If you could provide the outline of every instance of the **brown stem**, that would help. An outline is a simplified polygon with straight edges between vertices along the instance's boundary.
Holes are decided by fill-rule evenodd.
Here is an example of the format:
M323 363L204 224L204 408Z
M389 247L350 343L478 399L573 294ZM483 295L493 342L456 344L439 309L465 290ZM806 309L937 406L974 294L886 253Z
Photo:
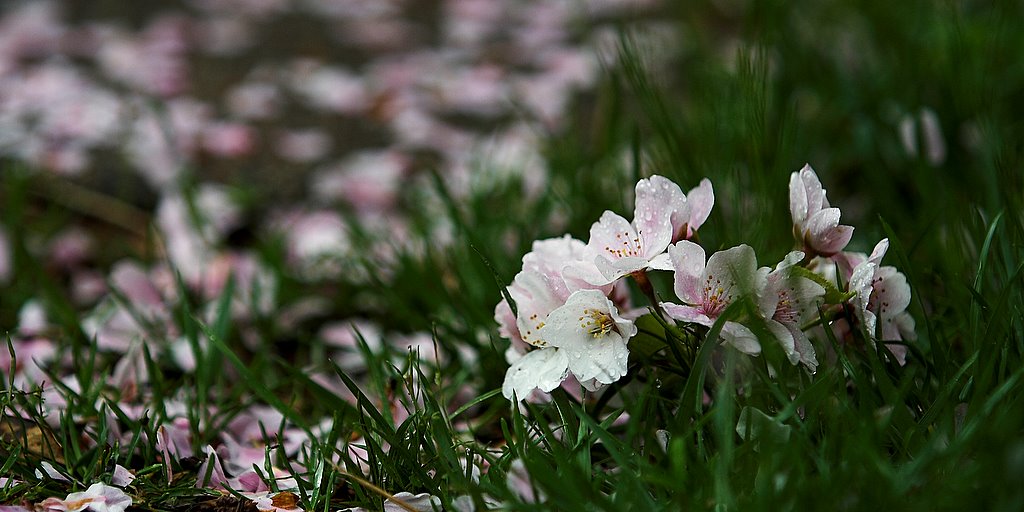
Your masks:
M640 289L652 306L655 311L664 318L664 315L661 309L654 290L653 286L644 270L640 270L631 274L631 275L636 282Z

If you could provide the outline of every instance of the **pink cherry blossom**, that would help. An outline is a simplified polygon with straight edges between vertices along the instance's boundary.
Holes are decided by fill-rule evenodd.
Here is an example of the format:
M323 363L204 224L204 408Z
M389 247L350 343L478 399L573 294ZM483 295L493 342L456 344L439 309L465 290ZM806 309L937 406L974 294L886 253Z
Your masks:
M841 213L838 208L830 207L825 191L813 169L808 163L799 171L791 174L790 183L790 209L793 221L793 233L805 252L813 256L831 256L841 251L850 241L853 231L853 227L838 224Z
M854 296L849 301L868 335L875 339L883 341L899 341L916 339L914 318L906 311L911 299L911 292L905 276L894 267L879 265L889 246L888 239L883 239L875 247L870 256L865 258L854 267L849 283L849 291L854 292ZM900 344L890 344L891 349L901 363L905 361L906 347Z
M768 274L766 287L760 301L761 312L768 321L768 328L780 342L792 363L802 363L813 372L817 366L815 351L803 329L804 325L818 316L818 308L825 293L824 288L814 281L793 272L794 266L804 258L804 253L795 250L776 266L775 270Z
M621 317L615 305L599 290L579 290L574 292L560 305L547 314L537 328L538 339L534 344L538 349L529 352L512 363L506 375L502 390L505 398L525 399L535 388L547 393L561 384L571 372L580 382L593 381L592 385L611 384L626 374L628 357L627 340L637 332L633 322Z
M642 216L648 225L658 221L663 217L663 210L670 210L670 220L672 227L671 243L691 238L707 219L714 205L714 195L711 182L705 178L685 196L677 184L659 175L655 175L650 178L640 180L636 187L636 207L634 224Z
M697 244L684 240L669 247L671 264L675 272L674 291L683 304L661 303L664 310L674 319L711 327L726 308L741 297L747 295L756 298L766 285L767 269L757 269L756 257L751 247L743 245L717 252L705 261L705 251ZM762 349L757 338L749 328L735 321L726 321L721 331L721 336L724 342L743 352L750 354L759 354Z
M706 179L691 192L693 199L689 202L676 183L657 175L643 179L636 184L636 200L634 219L631 223L613 212L606 211L591 228L587 259L583 264L567 266L566 274L594 285L604 285L615 282L622 277L649 269L668 270L669 266L666 250L675 237L688 238L707 218L713 204L713 193L710 182Z
M77 512L88 510L95 512L124 512L133 502L132 498L123 491L115 487L100 483L95 483L83 492L72 492L63 501L56 498L49 498L37 505L37 509L49 512Z

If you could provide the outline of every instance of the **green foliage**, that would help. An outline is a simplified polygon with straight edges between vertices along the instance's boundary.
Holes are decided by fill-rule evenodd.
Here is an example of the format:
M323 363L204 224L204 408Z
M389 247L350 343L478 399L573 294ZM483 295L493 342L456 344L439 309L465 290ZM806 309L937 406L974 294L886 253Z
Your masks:
M166 397L183 388L198 412L216 404L217 416L195 418L197 449L254 397L280 410L291 423L309 431L311 418L333 419L296 472L305 509L328 511L354 505L380 508L385 492L427 492L439 497L447 510L462 495L480 506L497 500L508 510L772 510L785 509L1020 510L1024 505L1019 476L1024 470L1024 275L1024 123L1021 6L1014 2L864 2L685 2L673 14L679 49L666 64L653 59L640 34L623 34L620 59L569 130L548 136L549 183L539 197L525 197L520 181L501 182L463 201L447 195L440 179L425 187L442 207L422 210L413 220L426 247L423 255L400 254L392 280L385 283L365 260L369 283L343 283L331 313L379 318L396 331L428 331L450 359L442 368L411 353L360 345L367 364L361 387L350 373L319 359L315 364L335 372L356 399L355 405L333 394L294 362L322 352L309 332L283 333L261 328L260 348L247 348L229 320L231 285L210 323L201 320L182 285L175 321L190 342L199 367L191 375L163 374L165 363L146 351L155 397ZM533 240L568 232L581 239L604 208L623 212L636 176L655 172L671 177L687 189L706 176L716 185L716 207L699 237L708 251L746 242L755 248L763 265L792 249L786 198L788 174L810 161L849 223L858 227L852 247L866 250L884 235L893 243L887 261L908 275L918 336L903 367L884 346L817 346L822 364L814 376L770 354L754 359L714 347L721 320L695 348L691 336L648 317L631 343L632 365L650 368L580 401L558 389L549 403L513 407L497 393L507 366L492 313ZM151 510L173 509L208 492L194 489L195 470L162 459L154 445L163 405L134 421L117 409L115 394L91 377L111 369L82 332L73 308L26 249L31 229L45 229L46 214L31 223L21 217L32 180L5 169L0 209L13 241L18 278L2 292L0 319L12 326L19 304L40 293L77 362L79 390L67 389L70 413L52 433L71 484L32 477L42 458L6 441L0 472L27 482L0 489L0 503L38 500L107 479L115 462L141 469L131 493ZM904 115L917 116L922 107L933 110L942 127L947 155L935 164L902 149L897 128ZM5 414L39 410L39 396L8 391L1 398ZM435 247L426 233L440 215L451 222L455 243ZM106 444L109 417L131 434L129 447ZM366 450L370 464L363 475L351 470L350 442ZM508 486L524 469L541 506ZM412 409L400 422L379 400L388 396ZM298 346L293 356L272 355L282 339ZM487 471L476 479L465 461L486 460ZM282 297L302 297L302 284L285 283ZM81 431L82 418L98 418L97 430ZM370 297L375 307L362 307L354 297ZM37 415L25 420L41 427L48 423ZM279 256L279 248L268 242L265 253Z

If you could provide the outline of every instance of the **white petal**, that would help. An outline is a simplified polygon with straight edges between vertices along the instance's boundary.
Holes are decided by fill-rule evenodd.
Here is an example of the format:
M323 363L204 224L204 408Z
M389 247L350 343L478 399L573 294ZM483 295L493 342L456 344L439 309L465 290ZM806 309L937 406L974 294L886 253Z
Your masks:
M539 389L544 392L549 392L560 385L568 374L568 361L563 351L555 348L546 348L532 351L521 358L512 365L507 372L502 388L503 394L506 398L511 400L514 393L519 400L525 400L535 389Z
M648 268L655 270L659 270L666 271L674 269L673 268L671 260L668 251L652 258L648 264Z
M700 285L705 287L712 286L711 292L700 289L700 297L703 301L709 297L708 293L717 293L727 304L737 299L744 294L756 294L759 283L757 277L756 256L752 248L746 245L741 245L714 253L709 258Z
M772 333L783 349L791 363L795 364L799 362L800 357L796 349L796 344L792 332L784 325L776 321L768 320L767 324L768 330Z
M800 232L808 216L807 194L800 176L800 171L792 173L790 178L789 189L790 208L793 224L800 227Z
M872 291L872 282L875 274L876 264L870 261L866 261L855 267L848 286L849 291L855 292L854 296L850 301L858 314L866 330L871 336L875 336L876 319L875 314L868 309L869 302Z
M610 211L605 211L598 221L591 226L588 250L593 256L603 256L612 260L630 256L642 257L644 253L643 242L632 225L622 217Z
M636 199L633 224L644 241L644 255L647 259L664 251L671 241L673 230L672 216L686 207L686 197L678 185L670 180L661 176L655 175L648 179L641 179L635 187Z
M595 260L595 264L603 276L605 282L600 284L609 284L616 281L622 277L647 268L649 263L646 259L638 257L627 257L619 259L610 260L602 256L598 256Z
M619 330L617 311L611 301L598 290L580 290L572 294L564 305L551 312L541 332L542 339L552 347L580 348L588 346L593 340L595 335L593 331L600 330L600 321L614 323L615 330ZM611 324L606 331L611 332ZM624 320L630 327L632 323ZM611 314L614 309L615 315Z
M603 384L611 384L619 379L627 373L628 353L627 344L618 334L612 333L601 338L592 340L591 345L584 350L572 349L567 349L566 353L570 370L581 382L593 379Z
M385 512L407 512L408 508L421 512L432 512L436 510L441 510L441 502L440 498L424 493L414 495L408 492L400 492L393 495L393 498L385 500L383 507ZM402 504L396 503L399 500Z
M721 336L724 343L732 346L741 352L752 355L760 354L761 348L759 341L752 331L748 328L736 322L728 321L722 327Z

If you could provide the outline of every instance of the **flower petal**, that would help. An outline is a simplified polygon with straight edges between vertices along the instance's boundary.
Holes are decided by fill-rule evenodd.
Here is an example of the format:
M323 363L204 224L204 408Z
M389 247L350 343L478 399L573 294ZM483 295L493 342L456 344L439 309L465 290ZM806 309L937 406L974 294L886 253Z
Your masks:
M531 351L517 361L508 370L502 388L503 395L511 401L513 394L520 400L525 400L536 388L546 393L559 386L568 374L568 361L564 352L554 347Z
M736 322L726 321L720 333L724 343L732 346L741 352L752 355L758 355L761 351L761 346L757 338L751 330L745 326Z
M717 287L723 290L719 293L728 304L743 294L751 294L756 291L758 283L756 260L756 255L751 247L745 244L714 253L708 259L704 273L705 279L717 283Z
M694 231L698 230L708 218L713 207L715 199L711 182L707 178L703 178L697 187L690 190L686 197L687 213L685 221L687 228L685 236L688 240Z
M690 306L664 302L659 304L665 312L672 318L679 321L694 323L707 326L711 326L714 322L698 308Z
M669 255L674 273L674 290L677 297L689 304L695 304L700 303L699 284L705 269L706 254L703 248L695 243L683 240L669 247Z
M664 251L671 241L673 233L673 218L685 209L688 200L678 185L665 177L655 175L647 179L640 179L635 188L636 197L633 223L644 242L645 251L644 256L648 259Z
M611 333L603 337L591 340L587 347L576 347L564 349L568 359L569 370L582 382L592 379L603 384L610 384L618 380L627 373L628 353L627 345L620 335L616 333Z

